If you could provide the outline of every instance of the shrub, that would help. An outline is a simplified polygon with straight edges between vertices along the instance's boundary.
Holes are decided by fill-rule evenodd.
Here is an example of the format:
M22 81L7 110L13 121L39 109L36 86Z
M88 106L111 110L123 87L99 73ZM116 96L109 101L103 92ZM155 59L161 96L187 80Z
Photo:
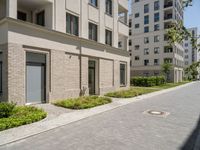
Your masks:
M17 127L23 125L29 124L35 122L36 122L43 119L47 116L47 113L42 110L35 107L25 106L16 106L18 107L14 107L10 114L10 116L6 118L0 118L0 131L5 130L11 128Z
M131 78L131 85L136 86L149 87L162 85L166 83L165 78L164 76L154 76L150 77L135 77Z
M15 106L15 104L13 103L7 103L3 102L1 103L0 104L0 118L6 118L10 116Z
M105 95L109 97L120 98L130 98L144 94L145 94L157 91L156 89L141 88L137 88L133 87L135 88L131 88L127 90L122 90L114 92L108 93Z
M54 104L54 105L66 108L73 109L85 109L95 107L97 106L106 104L112 102L112 100L111 99L106 97L92 96L84 96L86 97L81 97L77 98L64 100L58 101L55 103Z

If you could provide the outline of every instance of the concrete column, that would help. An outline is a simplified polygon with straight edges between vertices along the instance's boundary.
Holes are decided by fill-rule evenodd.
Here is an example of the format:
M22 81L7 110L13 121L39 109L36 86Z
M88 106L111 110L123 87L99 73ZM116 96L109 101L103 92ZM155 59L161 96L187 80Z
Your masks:
M17 0L7 0L6 3L6 16L9 17L16 19L17 19Z

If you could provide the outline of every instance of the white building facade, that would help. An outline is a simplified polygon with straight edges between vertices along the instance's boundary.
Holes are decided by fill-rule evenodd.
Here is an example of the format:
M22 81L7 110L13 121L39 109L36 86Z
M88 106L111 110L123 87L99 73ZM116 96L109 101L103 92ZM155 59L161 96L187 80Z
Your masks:
M193 48L191 41L191 38L188 38L184 40L184 45L183 43L184 49L184 68L186 68L193 64L194 63L199 61L199 54L200 56L198 49ZM192 36L192 38L193 36L196 40L198 35L198 31L197 27L193 28L189 28L188 31ZM198 40L195 44L197 45Z
M0 54L0 101L12 101L22 105L29 103L48 103L57 100L86 95L102 95L108 92L121 89L128 88L130 79L130 60L128 52L128 11L128 0L37 0L0 0Z
M183 73L183 67L184 61L183 56L184 50L181 44L176 44L172 46L169 45L168 40L166 34L166 29L170 28L172 23L176 23L183 20L182 0L133 0L132 5L131 31L131 35L129 41L129 49L131 57L131 76L156 76L162 74L161 67L163 63L170 63L173 65L172 69L170 73L170 81L174 82L178 82L182 81Z

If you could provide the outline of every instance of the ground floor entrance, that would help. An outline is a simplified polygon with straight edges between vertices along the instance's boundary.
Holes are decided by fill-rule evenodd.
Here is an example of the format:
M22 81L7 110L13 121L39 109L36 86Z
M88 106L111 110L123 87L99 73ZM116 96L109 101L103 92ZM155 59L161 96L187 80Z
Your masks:
M96 84L96 72L95 74L96 70L96 61L94 60L89 60L88 69L88 78L89 92L90 95L95 95L96 93L96 88L95 90Z
M46 101L46 70L45 55L41 54L29 53L27 53L26 71L26 97L27 103L33 104L36 103L45 103Z

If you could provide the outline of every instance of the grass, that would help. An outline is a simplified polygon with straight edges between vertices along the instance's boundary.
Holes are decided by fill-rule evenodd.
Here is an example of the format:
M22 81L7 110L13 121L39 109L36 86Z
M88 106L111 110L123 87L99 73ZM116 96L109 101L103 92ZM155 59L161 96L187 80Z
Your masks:
M109 93L108 92L105 96L116 98L130 98L145 94L150 93L157 91L174 87L179 86L190 82L188 81L183 81L185 82L175 83L167 83L163 85L159 86L147 87L131 87L131 88L127 90L123 90Z
M47 114L47 113L42 110L35 107L25 106L16 106L11 110L9 110L9 116L5 117L0 117L0 131L6 130L7 129L16 127L24 125L33 123L43 119L46 118ZM4 103L3 105L5 105Z
M70 99L63 100L55 102L54 105L61 107L72 109L86 109L102 105L107 104L112 102L111 98L106 97L92 96L84 96L86 97L82 97Z
M117 98L128 98L135 97L140 95L149 93L153 92L158 91L157 89L149 88L131 87L133 88L131 88L128 90L123 90L115 92L112 92L105 95L105 96Z

